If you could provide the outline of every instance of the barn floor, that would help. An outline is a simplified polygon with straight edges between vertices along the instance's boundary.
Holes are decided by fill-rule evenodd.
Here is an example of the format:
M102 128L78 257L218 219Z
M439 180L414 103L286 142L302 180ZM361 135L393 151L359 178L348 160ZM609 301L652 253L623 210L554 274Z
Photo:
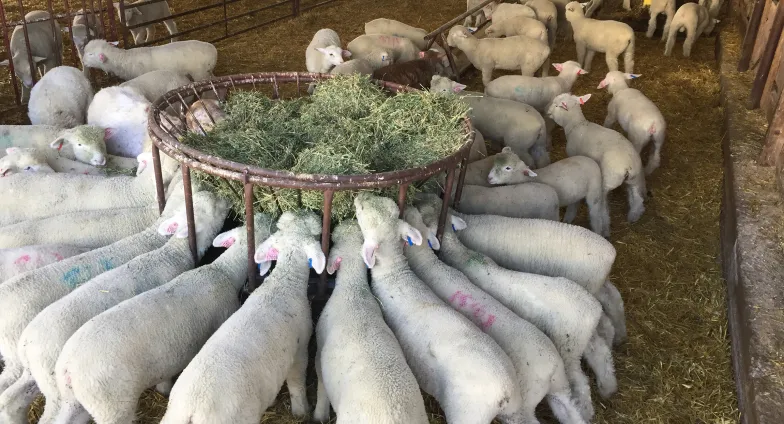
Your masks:
M665 113L669 129L661 167L647 180L650 195L643 218L632 226L625 221L626 201L621 189L611 197L612 241L618 252L612 278L624 297L630 341L614 351L620 391L608 401L602 401L594 391L598 423L731 423L739 419L733 383L727 327L725 287L719 262L719 218L722 172L721 162L722 110L719 100L719 75L714 56L714 37L699 39L690 59L682 58L680 43L673 57L663 58L663 44L638 33L635 72L643 75L633 85L653 99ZM304 70L304 50L315 31L326 26L338 30L344 43L363 33L363 23L378 17L393 18L431 30L462 12L465 4L462 0L401 0L395 1L363 0L340 0L333 5L218 43L219 53L218 75L259 71ZM583 110L590 121L603 123L610 95L595 88L607 70L603 57L597 54L591 74L580 77L573 91L577 94L594 94ZM142 424L157 423L165 410L165 397L150 391L140 401L139 419ZM262 423L279 424L297 422L288 413L288 400L284 390L277 403L263 416ZM573 43L560 41L552 59L553 63L575 58ZM0 111L14 104L6 74L0 84ZM28 123L24 112L9 110L0 116L0 124ZM564 157L564 132L555 130L553 161ZM428 399L432 423L445 423L434 400ZM169 2L179 12L202 2L175 0ZM466 77L470 90L483 90L478 73ZM315 402L315 376L310 376L311 401ZM40 413L41 399L31 413L31 423ZM545 407L540 414L545 422L554 422ZM587 225L584 212L577 223Z

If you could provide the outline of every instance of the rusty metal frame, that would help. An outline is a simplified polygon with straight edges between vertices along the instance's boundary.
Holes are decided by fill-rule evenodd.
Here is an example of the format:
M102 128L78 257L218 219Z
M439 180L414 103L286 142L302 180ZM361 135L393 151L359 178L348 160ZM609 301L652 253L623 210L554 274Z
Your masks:
M403 170L372 174L346 175L298 174L288 171L266 169L235 162L207 154L179 142L177 138L186 132L183 108L171 107L178 103L186 104L183 98L193 96L200 100L202 94L210 90L224 100L219 94L219 89L234 89L247 86L255 88L257 84L272 86L274 99L279 99L279 88L281 84L296 84L297 96L302 95L304 86L310 83L332 78L331 74L287 72L283 73L257 73L220 77L190 84L168 92L152 104L148 118L148 130L153 143L152 153L159 207L161 213L165 205L160 154L161 151L182 165L183 185L186 210L192 210L192 192L190 184L190 170L196 170L225 179L240 181L244 186L245 220L248 227L248 284L250 291L256 288L255 276L256 270L254 261L255 241L253 230L253 186L323 191L324 195L322 239L322 250L328 257L331 231L331 213L333 194L338 191L380 188L399 186L398 205L402 214L406 198L406 190L411 183L425 180L441 172L447 171L442 208L438 225L437 236L440 240L443 234L456 168L461 165L465 168L473 139L473 128L469 118L464 118L463 125L466 141L458 151L451 155L425 166ZM415 91L411 88L389 82L374 81L388 92ZM461 171L454 199L455 207L461 196L465 173ZM192 212L188 217L192 254L196 254L195 233L192 227ZM318 297L326 295L326 269L318 285ZM176 123L169 116L160 112L169 108L177 110ZM164 129L164 122L171 130Z

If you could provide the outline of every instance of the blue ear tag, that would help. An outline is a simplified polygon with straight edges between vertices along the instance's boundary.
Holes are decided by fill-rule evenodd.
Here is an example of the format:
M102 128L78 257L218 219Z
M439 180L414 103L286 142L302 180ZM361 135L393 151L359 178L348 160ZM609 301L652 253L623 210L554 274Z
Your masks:
M407 239L409 246L412 246L413 244L411 239L410 236L407 236Z
M309 267L310 268L312 268L312 258L310 258L308 259Z
M429 239L428 240L428 245L432 250L433 248L433 247Z
M456 228L455 228L454 224L451 224L451 226L453 230L453 232L456 232Z

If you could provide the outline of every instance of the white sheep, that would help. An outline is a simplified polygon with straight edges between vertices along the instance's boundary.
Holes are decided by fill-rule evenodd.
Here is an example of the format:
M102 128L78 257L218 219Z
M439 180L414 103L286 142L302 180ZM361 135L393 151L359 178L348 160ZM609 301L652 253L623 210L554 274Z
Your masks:
M244 225L218 235L211 244L215 247L228 247L214 262L182 274L163 285L133 297L103 312L81 326L66 342L57 361L70 372L72 392L67 392L69 403L79 402L98 422L110 421L107 417L133 417L137 401L143 390L154 385L160 388L184 369L215 330L240 307L238 296L247 278L247 229ZM254 221L255 240L261 241L269 237L273 221L266 215L256 214ZM52 422L60 406L60 401L44 392L47 401L41 424ZM116 379L117 374L124 375L122 382ZM161 305L179 305L176 307L161 307ZM84 387L91 388L85 393L81 392Z
M393 63L404 62L418 59L420 50L413 41L407 38L381 34L365 34L357 37L347 44L347 48L354 58L364 58L372 53L377 57L379 50L384 50L390 52L392 56ZM371 63L376 61L374 58Z
M0 411L13 416L17 413L26 415L27 408L34 398L31 394L31 387L36 385L41 392L57 406L60 396L55 375L55 365L65 343L81 326L94 317L114 306L139 294L162 285L196 266L223 225L229 209L229 202L208 191L200 191L193 195L194 217L199 221L196 226L197 259L193 257L187 238L188 226L183 224L185 211L161 223L157 230L160 235L175 235L159 248L142 254L125 263L90 280L45 308L29 323L20 336L18 344L19 359L25 370L21 378L0 395ZM64 397L65 412L76 411L72 397ZM98 422L104 422L120 419L116 416L99 416L88 410ZM121 420L131 422L135 415L135 408L128 408L131 415L126 414ZM69 415L70 419L65 420L65 413L57 418L61 422L73 422L75 415ZM69 383L65 387L74 387Z
M112 86L102 89L98 92L89 107L87 117L88 124L112 129L114 130L106 140L106 148L108 153L123 157L136 157L144 151L143 146L148 130L147 126L148 114L151 103L138 89L131 87Z
M351 52L345 51L341 48L341 43L338 33L331 29L325 28L317 31L306 49L306 67L308 72L323 73L329 72L331 68L344 62L343 56L351 57Z
M485 86L485 94L492 97L517 101L534 107L539 112L543 114L554 97L562 93L569 92L579 76L589 73L581 68L580 64L574 61L567 62L551 64L559 73L559 75L540 78L516 75L506 75L498 77Z
M432 203L419 205L424 222L428 227L427 237L434 249L440 250L440 258L447 264L461 271L470 281L542 331L550 337L561 356L574 401L586 422L591 420L593 412L589 382L581 367L580 358L586 353L589 364L601 366L608 352L600 349L602 356L596 355L597 349L588 350L588 346L599 345L593 339L602 309L596 299L582 287L567 278L546 276L510 270L500 266L488 256L465 247L458 239L454 231L445 230L440 244L435 235L440 210ZM466 222L450 214L447 224L458 230L466 229ZM570 422L563 419L558 407L551 400L551 407L561 422ZM612 388L612 378L599 380L607 389Z
M493 186L488 181L487 177L491 169L493 168L496 155L491 155L474 162L470 162L465 170L464 184L467 185L489 187ZM460 174L464 170L460 169L456 170L455 178L458 178Z
M635 37L633 29L628 25L622 22L609 20L599 20L586 17L584 10L585 4L573 1L566 5L565 15L572 28L574 40L577 52L577 60L586 71L590 71L595 52L604 53L607 65L610 71L618 70L618 58L623 52L624 56L624 70L629 73L633 72L634 62Z
M86 252L14 277L0 284L0 306L4 312L0 317L0 354L5 362L4 368L0 376L0 394L4 391L22 375L23 367L17 353L17 343L22 332L34 317L46 307L69 293L77 287L102 273L115 268L142 254L161 247L169 238L158 234L159 225L174 215L180 216L184 219L177 223L179 227L186 226L182 197L177 201L170 200L158 221L143 231L105 247Z
M217 50L213 44L195 40L179 41L158 46L140 47L127 50L118 48L102 39L94 39L85 46L83 59L85 66L99 69L125 80L130 80L153 70L166 69L178 72L187 75L195 81L203 80L212 76L212 72L217 62Z
M515 153L538 166L547 166L550 162L547 146L548 135L545 120L542 115L529 105L505 99L501 99L485 96L481 93L463 91L466 86L441 76L434 75L431 80L430 91L435 93L460 95L470 106L469 115L473 125L481 132L483 136L512 148Z
M163 0L158 2L145 4L138 6L135 4L142 3L148 3L144 0L140 0L136 2L124 4L124 22L125 26L131 26L171 16L171 12L167 1ZM133 38L135 44L139 44L153 40L155 32L155 24L150 24L129 30ZM173 19L163 20L163 22L169 34L173 35L177 33L177 26ZM120 11L119 3L113 3L119 18L122 19ZM177 41L177 37L173 37L172 42Z
M568 156L587 156L599 163L602 171L603 183L605 194L625 183L627 187L627 194L629 206L627 220L632 223L637 221L645 211L644 200L647 195L645 177L640 156L632 143L618 132L586 120L580 106L590 98L590 94L578 97L567 92L556 97L548 108L548 116L564 129L567 139L566 152Z
M472 163L486 158L488 156L486 142L484 137L482 133L478 130L474 130L474 140L471 146L468 159L468 163Z
M15 73L22 83L21 101L28 97L33 86L33 75L31 71L31 65L41 76L62 63L62 52L63 48L62 35L58 22L54 20L54 33L52 33L53 28L51 20L38 21L27 25L27 35L30 48L29 53L25 41L25 33L22 25L17 25L14 29L9 41L10 49L8 53L13 64ZM34 10L26 14L24 19L28 22L40 19L49 18L50 14L46 11ZM9 59L0 61L0 66L9 66ZM30 65L30 56L35 63Z
M657 18L659 14L664 13L666 17L666 19L662 34L662 40L666 40L672 20L674 17L676 10L676 0L651 0L649 10L650 17L646 34L647 38L652 38L657 26Z
M533 218L559 221L559 198L555 190L548 185L539 183L527 183L502 186L488 187L480 185L474 185L464 184L458 210L464 213L475 214L489 214L519 218ZM453 184L453 196L457 187Z
M188 129L193 132L203 135L213 130L218 123L226 119L227 115L223 110L219 101L212 99L201 99L190 105L185 113L185 122Z
M716 20L711 17L706 7L696 3L685 3L676 11L671 24L667 36L664 54L666 56L670 56L674 47L678 32L686 32L686 38L683 45L683 57L689 57L694 43L699 35L709 35L708 26L712 30ZM627 70L630 74L633 71Z
M28 245L45 244L65 244L93 249L105 246L142 231L156 220L159 216L158 209L151 204L144 207L132 208L121 208L101 210L88 210L62 214L47 218L31 219L7 226L0 227L0 248L20 247Z
M407 361L423 391L435 397L444 412L447 423L489 423L497 415L505 422L512 422L513 415L522 407L522 399L512 362L497 343L461 314L450 307L433 293L410 269L405 258L400 239L419 245L424 241L420 232L398 217L400 212L394 200L375 196L367 192L360 192L354 202L357 218L364 240L361 253L364 262L371 270L372 292L381 305L384 319L399 341Z
M67 245L30 245L22 247L0 249L0 285L4 281L23 273L34 270L58 261L87 252L92 249Z
M89 81L77 68L66 66L57 66L48 71L31 90L28 106L28 116L32 125L51 125L66 128L72 128L86 123L87 109L93 99L94 93Z
M515 414L516 422L536 423L535 408L545 397L562 424L581 424L585 423L572 400L572 393L562 360L556 347L550 339L532 323L522 318L475 285L460 271L442 262L431 249L424 245L418 246L407 246L404 252L412 271L443 301L448 303L495 340L509 356L514 366L523 401L521 409ZM434 248L440 247L434 233L422 221L422 217L416 208L408 207L404 213L406 221L424 235L428 234L428 244ZM602 307L596 301L590 316L583 315L573 317L583 321L597 321Z
M512 18L518 16L523 16L535 19L537 18L535 10L531 7L526 5L507 3L492 2L482 8L482 10L486 18L495 22L501 21L505 19Z
M517 16L499 21L493 21L485 30L485 38L494 38L514 36L525 36L530 38L537 39L548 44L548 34L547 29L543 23L536 19L523 16Z
M467 16L464 21L463 25L467 27L478 27L488 20L484 14L484 7L480 9L472 15ZM466 11L470 10L480 5L485 0L467 0Z
M130 87L134 88L144 96L148 101L153 102L157 100L169 91L192 83L187 76L181 73L172 70L162 69L148 72L125 82L119 85L121 87Z
M361 230L355 220L347 220L340 223L332 232L333 245L327 263L327 272L331 274L337 273L335 288L321 313L316 327L317 347L315 367L318 378L317 402L313 414L314 421L329 422L331 402L340 422L362 422L383 423L402 422L414 424L428 424L424 402L415 377L407 364L401 347L389 326L385 323L378 303L369 290L367 278L367 269L358 252L362 249L363 240Z
M104 38L103 29L97 15L93 12L88 13L83 9L79 9L73 17L71 28L65 27L62 30L67 33L70 32L71 36L77 55L82 66L82 71L85 77L90 78L89 68L83 65L83 57L84 47L90 39Z
M716 24L721 21L717 19L724 1L725 0L699 0L699 4L707 8L709 13L710 18L709 23L705 30L704 34L708 35L712 32Z
M539 40L522 36L515 36L503 38L485 38L479 39L474 36L464 26L458 25L451 28L446 43L451 47L456 47L465 53L468 59L474 67L482 72L482 81L486 86L492 79L493 69L508 70L520 70L522 75L532 76L540 68L543 76L547 76L548 72L547 62L550 54L549 46Z
M383 34L408 38L416 45L419 50L426 50L428 41L424 37L429 33L421 28L417 28L395 20L383 18L378 18L364 24L365 34Z
M226 320L209 339L178 378L171 392L168 408L161 424L216 423L247 423L258 422L266 408L272 404L285 380L291 399L291 414L301 418L309 413L305 382L308 357L308 345L312 332L311 308L307 295L307 286L311 265L318 274L323 271L326 261L317 237L321 234L321 221L313 212L285 212L277 222L278 231L257 247L254 260L261 265L262 275L270 266L270 261L277 260L276 266L261 286L254 291L239 310ZM69 370L58 365L58 381L67 384ZM233 367L215 367L216 363L233 364ZM77 389L89 394L89 386ZM237 338L237 334L244 334L240 342Z
M61 158L73 160L96 166L101 166L111 162L122 168L131 168L136 166L136 160L106 155L105 139L113 135L114 129L86 125L78 126L71 129L65 129L47 125L0 125L0 156L5 156L7 147L33 148L45 152L48 160Z
M107 169L93 166L61 157L56 156L51 157L48 149L44 150L33 148L22 148L14 147L6 149L6 156L0 158L0 176L5 176L12 175L19 172L60 172L87 175L107 175ZM113 166L110 159L108 165Z
M653 148L645 167L645 174L649 175L659 166L661 149L665 140L667 127L665 119L658 107L639 90L628 87L626 80L638 78L640 74L625 74L617 71L608 73L597 88L606 88L613 96L608 105L608 113L604 123L604 127L611 128L616 120L628 135L628 139L634 146L638 153L642 154L642 151L649 142L653 140Z
M377 68L373 66L367 56L365 58L348 60L332 68L329 72L329 74L336 75L347 75L356 73L366 75L372 75L373 71L386 65L387 64L382 65ZM378 61L381 65L386 62L390 62L392 56L387 52L381 52Z
M551 187L556 191L560 206L567 208L562 222L571 223L577 215L580 200L584 200L588 208L591 227L593 231L606 237L609 236L609 226L605 226L604 222L609 222L609 213L602 182L602 176L600 167L593 159L583 156L576 156L568 157L542 168L538 168L535 172L508 148L504 148L501 153L495 155L494 165L486 177L487 181L493 185L504 184L518 184L536 182L542 183Z
M551 0L521 0L520 3L531 7L536 12L536 19L543 23L547 27L548 33L549 45L552 49L555 43L558 26L558 11L556 6Z

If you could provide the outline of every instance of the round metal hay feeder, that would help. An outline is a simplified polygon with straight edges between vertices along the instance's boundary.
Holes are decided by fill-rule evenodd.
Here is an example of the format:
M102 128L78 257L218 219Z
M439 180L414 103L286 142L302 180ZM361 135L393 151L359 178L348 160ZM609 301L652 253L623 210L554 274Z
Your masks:
M220 158L200 151L178 141L177 137L189 131L185 124L185 112L193 101L201 100L205 95L225 101L228 91L242 88L271 89L270 98L281 99L281 91L293 91L291 98L301 96L309 84L333 77L326 74L288 72L284 73L256 73L219 77L190 84L168 92L152 104L149 114L148 127L153 144L152 151L159 209L162 213L165 203L160 156L160 150L181 164L187 220L189 244L195 261L197 257L190 168L222 178L239 181L243 184L248 248L248 287L251 292L255 287L256 266L254 261L255 241L254 233L253 186L314 190L324 192L322 242L322 250L328 257L331 234L331 211L333 194L338 191L383 188L399 185L398 205L402 216L405 205L407 188L414 182L424 181L441 172L447 172L437 233L438 240L442 237L454 180L455 171L458 165L465 168L473 139L473 128L469 119L464 119L463 124L465 134L469 135L468 140L458 151L426 166L387 172L358 175L295 174L289 171L265 169ZM389 82L374 81L388 92L415 91L412 88ZM465 172L460 172L455 193L455 204L460 200ZM326 270L323 270L317 292L320 298L326 294ZM178 111L174 120L160 112L168 109Z

